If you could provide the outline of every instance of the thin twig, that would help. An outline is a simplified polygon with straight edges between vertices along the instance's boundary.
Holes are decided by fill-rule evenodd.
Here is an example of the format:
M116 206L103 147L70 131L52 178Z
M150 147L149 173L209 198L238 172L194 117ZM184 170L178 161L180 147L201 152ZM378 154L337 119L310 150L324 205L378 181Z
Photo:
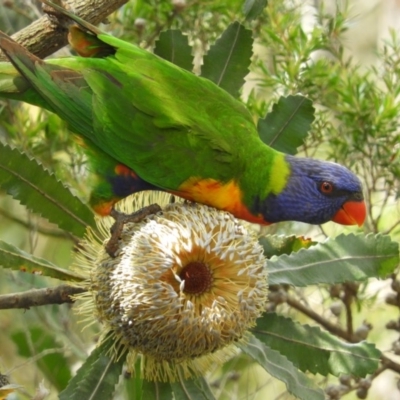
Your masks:
M400 364L383 355L381 357L382 364L385 369L389 369L400 374Z
M359 342L355 338L349 335L347 331L332 323L313 310L296 299L288 295L286 301L288 305L297 310L301 312L313 320L318 323L331 333L347 341L352 342Z
M385 230L381 232L384 235L386 235L390 233L399 225L400 225L400 219L397 221L388 228Z
M26 221L21 218L19 218L4 209L0 209L0 216L1 216L9 220L26 228L26 229L33 230L37 232L46 236L49 236L57 238L71 239L74 243L78 243L77 242L72 235L67 232L57 229L48 228L44 227L39 224L33 223L30 221Z
M346 324L347 330L349 337L353 337L354 330L353 327L353 321L352 308L351 308L355 294L353 287L348 284L343 284L344 290L344 297L342 300L345 307L346 317Z

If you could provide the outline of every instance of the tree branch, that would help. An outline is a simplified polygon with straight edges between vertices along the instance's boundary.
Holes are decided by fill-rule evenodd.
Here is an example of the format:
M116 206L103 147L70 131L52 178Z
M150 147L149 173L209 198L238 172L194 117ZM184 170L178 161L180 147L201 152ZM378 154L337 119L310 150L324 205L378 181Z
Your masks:
M397 363L386 356L382 354L381 358L384 370L385 369L389 369L399 374L400 374L400 364Z
M43 16L12 36L14 40L21 44L34 54L41 58L44 58L52 54L67 44L67 39L66 30L62 26L55 15L44 14ZM89 22L96 25L103 21L113 12L127 2L127 0L70 0L61 2L62 6ZM0 61L8 60L0 50Z
M307 306L303 304L296 299L288 295L286 301L286 303L295 309L301 312L308 317L318 323L331 333L351 343L356 343L360 340L353 334L328 321L319 314ZM377 376L385 370L388 369L400 374L400 365L386 356L382 354L381 357L381 367L372 375L372 379Z
M61 285L53 288L38 289L34 289L21 293L11 293L13 294L0 295L0 309L6 309L19 308L28 309L33 306L37 306L53 304L74 303L70 296L85 292L86 290L82 288L66 285Z
M288 305L297 310L301 312L322 326L328 331L333 334L347 341L354 343L359 341L351 335L345 330L327 320L319 314L307 306L303 304L296 299L288 295L286 301Z

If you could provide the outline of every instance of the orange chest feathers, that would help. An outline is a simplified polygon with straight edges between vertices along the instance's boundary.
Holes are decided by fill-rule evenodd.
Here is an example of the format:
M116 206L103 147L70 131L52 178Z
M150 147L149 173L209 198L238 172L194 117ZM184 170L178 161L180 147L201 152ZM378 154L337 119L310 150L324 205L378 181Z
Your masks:
M228 211L236 217L253 223L263 224L263 225L267 224L261 215L256 215L252 214L243 202L243 194L240 188L236 182L230 181L226 183L222 183L216 180L210 178L206 179L190 178L180 186L178 190L174 193L186 199L213 207L221 210Z

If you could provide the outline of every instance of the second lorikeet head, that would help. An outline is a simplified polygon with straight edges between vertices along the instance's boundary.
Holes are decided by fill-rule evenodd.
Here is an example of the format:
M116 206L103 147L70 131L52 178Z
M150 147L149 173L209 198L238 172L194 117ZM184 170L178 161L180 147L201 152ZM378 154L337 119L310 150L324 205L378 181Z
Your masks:
M345 167L335 163L286 155L285 158L290 167L290 172L284 189L278 194L270 194L256 206L265 220L271 223L290 220L315 224L320 224L330 221L345 225L362 225L366 217L366 208L362 191L362 185L359 179Z

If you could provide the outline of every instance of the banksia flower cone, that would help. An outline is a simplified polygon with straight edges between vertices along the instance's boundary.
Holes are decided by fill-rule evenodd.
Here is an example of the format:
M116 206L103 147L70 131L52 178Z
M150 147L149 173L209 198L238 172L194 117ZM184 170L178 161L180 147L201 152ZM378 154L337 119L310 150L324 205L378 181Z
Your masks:
M80 308L89 318L94 316L104 324L103 338L112 336L115 341L115 349L127 351L128 368L132 370L137 358L141 356L141 370L145 379L159 381L176 381L180 376L184 379L203 374L212 366L221 364L236 352L236 342L245 340L246 333L265 309L267 297L266 263L262 248L254 235L250 233L230 214L203 205L182 203L166 204L170 196L152 194L146 199L137 200L136 209L153 201L163 206L163 212L148 217L139 223L129 223L125 225L115 257L110 257L103 248L112 220L99 220L104 238L89 234L83 244L83 250L77 261L78 268L89 271L90 277L85 283L88 293L79 296L82 301Z

